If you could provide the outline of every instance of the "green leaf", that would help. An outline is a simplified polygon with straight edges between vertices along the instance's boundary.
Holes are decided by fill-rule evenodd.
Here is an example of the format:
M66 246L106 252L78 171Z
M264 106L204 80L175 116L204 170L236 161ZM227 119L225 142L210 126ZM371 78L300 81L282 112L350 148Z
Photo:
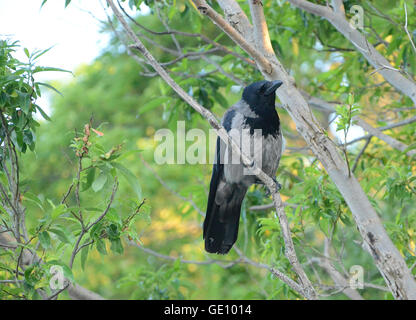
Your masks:
M34 68L33 73L34 74L40 72L48 72L52 71L59 72L63 72L72 73L71 71L59 68L50 67L38 66Z
M58 227L53 227L55 228L50 228L49 231L50 232L55 234L61 242L66 243L70 243L70 241L67 236L65 232L61 229Z
M119 163L115 162L112 162L113 167L114 167L124 176L131 186L139 199L142 199L142 190L140 185L135 175L128 169Z
M414 149L416 149L416 143L413 143L409 145L403 152L404 153L406 153Z
M212 90L213 95L215 99L222 107L226 109L229 105L227 101L219 92L214 90L213 92Z
M179 270L180 269L181 261L180 257L178 257L175 261L173 265L173 267L175 270Z
M40 51L38 51L32 54L32 60L35 60L42 56L42 55L46 53L54 47L55 46L52 46L47 49ZM46 2L45 0L44 2ZM42 5L43 7L43 4Z
M30 266L24 272L25 281L29 286L33 287L38 283L40 279L39 280L38 266L39 265L35 264Z
M164 96L153 99L152 101L151 101L147 103L139 109L138 114L142 114L155 108L161 105L161 104L170 100L170 97Z
M96 247L99 253L103 255L107 255L106 244L105 246L105 241L101 239L98 239L96 243Z
M50 121L51 121L50 117L47 115L41 107L35 104L34 107L35 105L35 107L40 113L45 120Z
M86 246L82 248L81 253L81 267L84 272L85 269L85 263L86 263L89 251L89 246ZM88 241L90 240L88 239L84 241L84 244Z
M54 220L58 218L58 217L66 212L67 212L66 207L64 204L61 204L59 205L52 210L51 216L52 220Z
M73 283L75 282L74 277L72 271L66 264L62 263L61 265L63 269L64 276Z
M47 200L47 201L50 205L52 208L53 209L57 208L56 207L52 200L48 199Z
M49 249L51 246L51 239L49 233L46 231L44 231L40 233L38 237L41 245L44 249Z
M31 103L30 99L30 95L31 94L18 91L18 102L20 106L20 107L24 113L28 114L29 112L30 107Z
M120 239L119 238L117 239L111 240L111 250L116 253L121 254L124 252L124 249Z
M122 223L121 219L117 212L114 208L110 208L107 213L106 216L106 220L110 221L111 222L121 225Z
M82 185L82 190L83 192L89 189L94 181L96 169L95 167L88 169L87 177L87 181Z
M107 174L101 172L97 179L92 183L92 189L96 192L100 191L104 186L107 181Z
M70 4L71 0L65 0L65 8Z
M38 85L40 85L48 88L54 91L60 95L63 96L63 94L58 90L54 87L46 83L38 82L35 83Z
M35 203L43 212L44 210L42 203L39 198L35 195L29 192L25 192L27 193L24 193L23 198L24 201L29 201Z
M119 239L120 235L120 232L118 226L116 224L112 224L108 226L107 225L106 230L107 234L109 239L112 241L113 240Z

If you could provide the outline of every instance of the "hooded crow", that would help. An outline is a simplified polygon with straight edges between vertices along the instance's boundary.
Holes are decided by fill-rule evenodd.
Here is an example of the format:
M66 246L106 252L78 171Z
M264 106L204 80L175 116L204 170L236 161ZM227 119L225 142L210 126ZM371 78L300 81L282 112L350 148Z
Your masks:
M258 81L244 88L241 100L227 110L222 119L222 125L244 153L248 154L261 169L271 177L275 178L281 155L284 141L281 131L279 118L275 108L275 90L282 85L282 81ZM231 151L221 139L217 137L216 156L211 179L206 215L203 226L203 237L205 241L205 250L210 253L227 254L237 239L238 233L240 214L242 202L249 187L255 183L259 183L258 179L241 163L240 158Z

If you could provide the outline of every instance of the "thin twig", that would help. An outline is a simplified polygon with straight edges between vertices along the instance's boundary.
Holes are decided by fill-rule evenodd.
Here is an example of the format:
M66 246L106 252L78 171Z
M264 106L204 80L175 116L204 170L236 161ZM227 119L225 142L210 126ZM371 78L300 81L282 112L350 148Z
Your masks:
M149 169L160 183L163 186L170 192L180 199L191 204L192 206L201 216L205 216L205 214L195 203L192 199L193 198L188 198L181 195L170 187L157 173L144 159L142 155L140 155L141 160L144 165Z
M256 66L254 61L243 56L231 50L217 42L212 40L206 36L202 34L198 33L192 33L171 29L168 31L164 31L160 32L154 31L141 24L135 19L129 15L121 5L118 0L118 4L124 15L137 26L140 28L153 35L159 36L168 35L177 35L187 37L199 38L203 41L213 46L227 54L233 55L235 57L247 63L252 66Z
M385 126L377 127L375 128L380 131L384 131L407 125L412 123L416 122L416 116L415 116L408 119L394 123ZM350 145L362 140L370 138L371 135L372 137L372 134L368 134L354 139L346 143L346 145Z
M412 37L408 30L408 22L407 7L406 2L404 2L405 16L405 23L404 28L407 35L409 39L413 49L416 54L416 47L412 39Z
M352 172L356 172L355 171L359 162L360 157L363 155L367 147L369 146L372 136L370 136L366 141L365 145L363 147L360 151L355 160L352 168Z

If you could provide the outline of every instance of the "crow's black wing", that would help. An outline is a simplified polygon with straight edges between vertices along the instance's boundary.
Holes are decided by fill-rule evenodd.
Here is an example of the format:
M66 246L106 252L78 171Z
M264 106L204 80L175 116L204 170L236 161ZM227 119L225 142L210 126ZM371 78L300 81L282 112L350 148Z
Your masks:
M210 222L213 216L217 210L216 206L215 201L216 194L219 182L223 175L224 166L221 160L221 154L220 150L221 146L221 141L219 137L217 137L216 152L215 162L213 166L213 169L211 178L210 187L207 206L206 216L204 221L203 230L203 238L207 240L207 233L210 226Z
M225 145L218 136L216 150L216 162L214 163L210 186L206 215L203 228L203 236L205 240L205 248L207 252L212 253L227 254L237 239L241 206L244 197L247 190L246 186L242 186L227 183L224 178L224 159ZM226 130L230 131L233 118L236 111L231 109L224 115L223 125Z
M204 222L203 235L204 239L206 239L207 230L209 227L209 221L211 221L212 212L215 211L215 200L216 194L218 187L220 181L223 176L223 172L224 168L221 151L225 151L220 149L225 148L225 144L221 142L220 137L217 137L216 150L216 155L211 178L206 215ZM231 130L232 120L235 114L235 110L231 107L225 114L222 123L226 131L228 132Z

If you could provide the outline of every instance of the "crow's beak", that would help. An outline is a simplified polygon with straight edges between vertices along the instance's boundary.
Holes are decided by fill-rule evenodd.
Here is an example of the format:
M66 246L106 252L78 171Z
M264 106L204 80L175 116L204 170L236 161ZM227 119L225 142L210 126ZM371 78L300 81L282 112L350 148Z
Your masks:
M283 83L282 81L278 80L274 81L270 81L268 84L268 87L265 92L265 95L269 95L276 91L276 89L280 87Z

